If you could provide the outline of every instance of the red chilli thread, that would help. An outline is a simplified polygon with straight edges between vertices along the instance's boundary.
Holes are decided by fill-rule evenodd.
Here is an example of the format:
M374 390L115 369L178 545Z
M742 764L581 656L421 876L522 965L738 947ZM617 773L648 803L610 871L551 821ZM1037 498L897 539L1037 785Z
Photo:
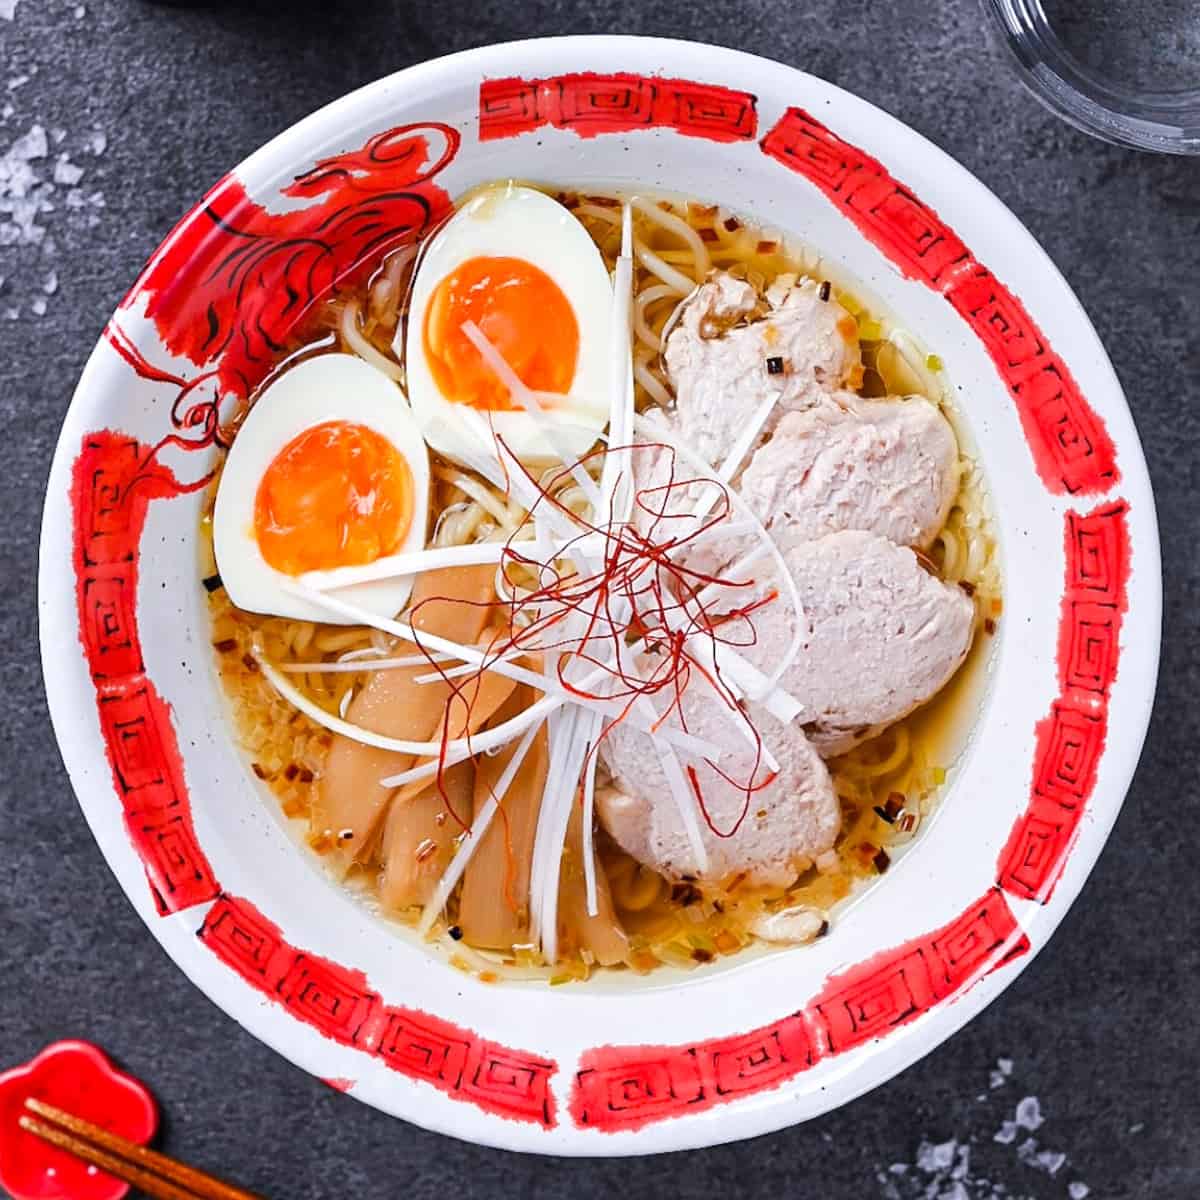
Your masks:
M674 448L662 443L638 443L616 448L597 447L578 461L585 467L611 452L659 451L669 456L669 482L635 492L635 508L651 518L650 530L643 532L633 523L583 518L562 503L557 490L571 479L571 467L564 466L541 483L512 455L502 436L492 429L493 440L509 481L509 458L537 493L530 516L544 503L569 520L578 531L548 562L535 558L513 533L501 548L500 569L505 579L513 565L531 572L537 583L522 595L515 589L502 606L508 614L508 631L494 635L476 672L453 678L416 637L416 644L449 689L438 757L437 785L452 815L464 829L469 828L452 806L444 783L451 705L461 705L468 731L484 673L501 657L557 652L556 678L566 693L580 700L617 702L621 710L605 724L588 757L598 752L601 741L627 718L639 699L666 693L671 700L652 727L658 731L674 716L686 733L683 697L696 671L749 728L756 752L748 780L738 780L708 759L705 764L747 797L731 829L718 829L707 807L696 769L689 765L687 773L706 824L717 837L733 837L745 819L753 793L769 785L775 775L760 777L762 738L717 668L705 668L686 647L695 635L730 647L756 644L752 615L779 598L776 589L748 602L730 605L731 594L755 587L754 579L728 580L678 561L672 556L726 521L733 510L726 487L719 482L677 474ZM673 497L687 497L696 484L718 487L720 494L706 518L692 532L659 536L659 525L690 517L688 511L670 512ZM589 574L560 570L557 564L579 540L597 536L605 544L599 569ZM657 651L654 669L645 677L626 672L620 648L636 639ZM601 686L586 688L567 677L572 662L604 671L606 678ZM587 617L583 633L568 637L555 632L574 612ZM412 610L436 601L494 608L498 603L430 595ZM727 631L749 627L748 640L729 638ZM705 602L700 593L715 588L718 598Z

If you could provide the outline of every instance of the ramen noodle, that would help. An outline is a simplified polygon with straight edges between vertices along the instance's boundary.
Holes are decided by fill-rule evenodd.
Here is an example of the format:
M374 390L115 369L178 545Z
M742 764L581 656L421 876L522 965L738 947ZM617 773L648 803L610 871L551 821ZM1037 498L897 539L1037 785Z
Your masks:
M503 945L471 943L479 905L457 882L421 933L443 946L453 964L484 979L542 978L553 984L584 979L603 966L642 973L664 966L692 969L761 942L764 919L781 912L815 914L801 939L830 934L845 903L882 877L932 814L968 733L1002 603L999 560L987 489L937 357L836 267L811 250L720 206L674 197L562 191L554 196L592 240L608 272L617 272L626 209L632 228L631 361L637 412L672 411L677 399L663 350L683 302L716 273L748 285L761 297L782 277L818 281L852 319L861 361L850 382L863 398L920 395L938 407L957 435L961 459L956 492L944 523L920 558L925 569L971 598L975 623L972 649L951 681L923 704L826 764L838 808L836 834L821 854L795 864L787 885L763 883L746 871L711 880L663 870L632 856L589 810L573 805L559 845L555 954L528 937L531 880L545 864L515 861L512 843L535 836L516 805L499 804L491 846L484 835L478 857L492 856L493 905L512 911L483 942L515 934L524 939ZM402 924L417 925L449 863L469 838L470 808L479 811L481 777L495 781L512 743L467 760L476 783L437 779L429 787L444 833L419 843L401 880L384 861L395 818L390 814L345 852L346 831L326 826L321 795L333 748L372 675L370 663L413 653L413 647L375 623L332 623L315 615L269 615L234 605L225 561L213 561L214 512L251 417L235 414L230 462L211 490L203 520L212 646L236 732L253 770L318 856L366 903ZM279 366L248 407L299 366L333 354L352 355L399 389L416 388L411 356L415 276L426 269L423 248L413 246L384 257L365 286L336 296L281 356ZM533 545L534 523L519 496L438 449L433 440L428 458L428 514L412 545L417 548ZM562 512L589 522L604 455L584 456L583 480L560 462L530 466L531 486ZM307 500L288 491L312 469L305 443L292 439L288 470L274 493L273 531L297 504L298 554L314 543ZM603 887L620 940L607 949L588 929L593 887ZM537 565L508 559L499 582L519 596L533 595L540 584ZM519 714L536 701L537 690L517 682L495 712ZM538 270L513 270L507 284L545 302ZM603 759L594 768L596 789L612 786ZM581 866L594 844L599 884ZM540 751L534 736L516 782ZM577 355L584 362L587 315L583 313ZM437 302L473 304L465 284L463 293ZM396 485L397 506L418 482ZM464 795L467 813L457 811L451 796ZM295 695L280 692L280 671ZM357 447L353 465L374 447ZM448 369L463 371L461 354Z

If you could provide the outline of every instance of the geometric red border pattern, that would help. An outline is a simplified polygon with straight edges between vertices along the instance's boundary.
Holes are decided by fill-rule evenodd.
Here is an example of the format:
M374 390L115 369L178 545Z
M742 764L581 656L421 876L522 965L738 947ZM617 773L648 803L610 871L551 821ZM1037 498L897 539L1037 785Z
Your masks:
M386 1005L361 973L295 948L249 901L223 894L207 915L199 934L200 940L245 981L299 1019L335 1041L370 1054L404 1076L429 1083L452 1096L509 1119L531 1122L550 1128L555 1124L555 1104L549 1081L557 1069L555 1062L506 1047L427 1013Z
M758 1030L683 1046L596 1047L583 1054L574 1084L570 1112L577 1125L606 1132L635 1130L659 1121L699 1112L748 1094L773 1089L823 1058L841 1053L881 1037L962 991L991 971L1015 959L1030 948L1001 892L993 888L955 919L939 929L876 956L828 980L822 992L804 1008Z
M1085 807L1092 794L1107 732L1109 694L1118 670L1120 633L1127 602L1130 550L1127 522L1128 505L1122 500L1083 514L1068 512L1065 517L1066 582L1061 607L1057 661L1059 692L1048 715L1037 726L1030 805L1016 824L1000 858L997 877L1003 889L1026 899L1048 900L1064 866Z
M175 912L216 897L218 886L193 830L181 758L166 704L145 672L137 620L138 550L148 504L152 498L176 495L184 490L175 477L155 460L152 452L131 438L105 431L85 438L72 475L73 546L77 602L82 644L95 691L101 730L128 834L143 864L160 912Z
M1103 493L1119 480L1114 446L1100 417L1090 407L1069 370L1016 296L977 260L949 226L871 156L843 140L804 110L790 108L762 141L763 151L817 186L907 277L919 280L944 296L966 321L988 351L1015 402L1037 470L1045 486L1053 493Z
M719 142L753 140L758 128L753 94L691 81L620 73L610 74L578 73L543 79L510 78L487 80L481 84L479 103L479 139L485 141L506 138L547 126L570 130L583 138L647 128L668 128L683 134Z
M795 1013L772 1024L741 1035L682 1046L600 1047L584 1051L569 1110L577 1125L607 1132L637 1129L662 1120L702 1111L714 1105L777 1086L811 1066L816 1060L814 1040L803 1013Z

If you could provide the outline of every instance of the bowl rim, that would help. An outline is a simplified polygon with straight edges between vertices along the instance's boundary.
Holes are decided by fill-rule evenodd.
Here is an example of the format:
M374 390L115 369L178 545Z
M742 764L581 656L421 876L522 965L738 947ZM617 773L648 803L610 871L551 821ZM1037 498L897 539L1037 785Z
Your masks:
M868 102L793 67L739 51L674 39L590 35L524 40L471 49L405 68L334 100L275 136L233 170L251 175L258 165L289 146L302 146L329 117L384 102L390 88L416 89L432 79L449 79L465 70L470 79L523 62L524 55L586 52L603 60L600 69L653 48L666 72L691 73L689 57L703 60L702 78L741 79L763 71L804 79L849 105L868 110L884 132L893 132L924 152L998 217L1061 298L1066 298L1093 340L1107 392L1124 412L1108 422L1119 427L1124 492L1136 492L1139 514L1138 573L1149 592L1139 597L1139 623L1153 634L1138 667L1135 720L1108 746L1111 802L1094 810L1092 844L1075 848L1069 864L1078 881L1061 883L1054 910L1040 908L1038 943L1016 967L986 981L943 1011L937 1034L900 1038L906 1049L874 1073L864 1071L836 1103L844 1103L879 1085L942 1043L1003 990L1044 944L1065 915L1100 853L1132 779L1148 726L1157 671L1161 609L1159 549L1152 494L1142 451L1119 383L1087 315L1060 272L1012 212L968 170L914 130ZM537 1145L518 1137L502 1122L442 1118L441 1109L409 1106L402 1116L439 1132L496 1147L565 1155L621 1155L709 1146L780 1129L796 1122L783 1089L767 1093L760 1103L722 1108L722 1122L665 1121L630 1137L597 1137L563 1122ZM153 908L134 899L127 872L119 869L110 850L114 825L84 800L84 789L97 787L72 768L68 750L74 740L73 715L63 691L72 685L62 672L61 643L53 645L45 621L39 622L43 670L53 726L82 806L105 857L148 927L179 967L232 1017L297 1065L307 1065L292 1042L284 1015L273 1010L262 1020L248 1020L245 1005L215 993L198 978L196 939L168 938L166 924L153 918ZM71 422L70 411L54 455L43 518L39 572L39 609L46 611L48 596L62 586L63 563L56 548L54 495L64 495L75 445L64 435ZM102 340L87 362L71 402L72 412L87 401L97 371ZM1133 671L1124 663L1125 689ZM112 792L107 777L98 790Z

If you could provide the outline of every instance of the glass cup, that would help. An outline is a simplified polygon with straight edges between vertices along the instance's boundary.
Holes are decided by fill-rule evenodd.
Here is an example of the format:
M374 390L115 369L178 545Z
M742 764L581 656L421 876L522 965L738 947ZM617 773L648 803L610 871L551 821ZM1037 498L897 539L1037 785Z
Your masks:
M1200 0L983 0L1014 57L1021 82L1048 108L1083 131L1113 143L1162 153L1200 154Z

